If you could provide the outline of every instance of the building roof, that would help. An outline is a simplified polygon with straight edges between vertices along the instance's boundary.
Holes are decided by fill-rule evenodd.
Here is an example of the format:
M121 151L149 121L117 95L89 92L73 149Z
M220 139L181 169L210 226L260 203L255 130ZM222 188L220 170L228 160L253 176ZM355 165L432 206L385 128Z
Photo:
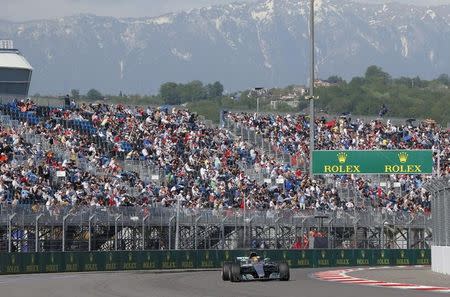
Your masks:
M32 67L26 59L21 55L19 51L15 50L0 50L0 68L7 68L26 69L30 70L34 69Z

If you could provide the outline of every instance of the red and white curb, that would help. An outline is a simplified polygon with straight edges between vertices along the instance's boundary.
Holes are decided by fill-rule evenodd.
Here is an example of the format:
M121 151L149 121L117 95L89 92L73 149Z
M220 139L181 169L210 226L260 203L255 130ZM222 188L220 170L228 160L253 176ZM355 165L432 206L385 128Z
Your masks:
M320 280L338 283L347 284L351 284L368 286L379 287L385 287L399 289L403 289L420 291L429 292L450 293L450 287L442 287L421 285L404 283L388 282L375 280L371 280L363 278L359 278L347 275L349 273L364 270L366 270L396 268L407 267L405 266L397 266L395 267L387 267L365 268L356 268L336 270L324 271L313 273L313 277ZM425 267L423 266L414 266L417 267Z

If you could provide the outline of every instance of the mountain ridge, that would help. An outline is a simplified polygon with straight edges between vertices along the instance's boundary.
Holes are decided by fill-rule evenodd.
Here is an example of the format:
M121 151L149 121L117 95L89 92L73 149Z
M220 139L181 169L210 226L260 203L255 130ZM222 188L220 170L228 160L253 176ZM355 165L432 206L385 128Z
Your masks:
M1 21L0 35L12 39L34 67L32 92L51 93L63 93L73 88L84 90L95 88L107 93L156 93L161 83L168 81L184 82L197 79L207 82L219 80L229 91L260 86L282 86L294 83L306 84L308 76L308 30L309 1L285 0L262 0L252 3L234 3L145 18L117 18L83 14L55 19L21 22ZM432 78L444 72L450 72L450 44L444 40L450 40L450 5L426 7L393 3L385 4L365 4L348 1L322 0L316 2L316 73L323 78L336 73L348 79L354 76L361 75L368 65L377 64L393 75L419 75L425 78Z

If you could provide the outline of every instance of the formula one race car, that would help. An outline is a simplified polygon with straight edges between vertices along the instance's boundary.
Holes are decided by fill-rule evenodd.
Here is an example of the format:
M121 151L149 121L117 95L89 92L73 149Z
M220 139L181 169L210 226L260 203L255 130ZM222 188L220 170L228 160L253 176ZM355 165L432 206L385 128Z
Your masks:
M224 262L222 272L222 280L227 281L236 282L254 280L272 280L277 279L283 281L288 281L290 277L289 267L287 263L283 262L274 262L267 258L262 260L256 252L251 252L249 257L237 257L235 262Z

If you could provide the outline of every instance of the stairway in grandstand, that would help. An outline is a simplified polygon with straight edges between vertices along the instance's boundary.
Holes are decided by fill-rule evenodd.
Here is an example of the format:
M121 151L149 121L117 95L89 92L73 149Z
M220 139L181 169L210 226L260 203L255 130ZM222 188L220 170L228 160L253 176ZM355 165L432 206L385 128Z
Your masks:
M285 165L291 165L291 154L284 153L278 148L271 144L269 141L253 131L244 127L239 123L234 122L230 120L226 120L225 123L224 128L236 137L241 137L245 141L249 143L259 150L264 152L265 154L274 158L279 163ZM257 168L250 162L243 159L239 164L241 169L244 171L245 175L261 184L265 182L269 178L268 174ZM303 171L307 169L305 164L299 164L299 168ZM275 183L276 181L272 179L271 183Z
M230 120L225 120L225 128L233 134L240 137L244 140L261 149L267 154L275 158L280 163L284 165L291 165L291 155L286 153L282 153L280 149L276 148L271 148L271 144L268 140L257 134L253 131L244 127L239 123L234 122ZM336 184L332 181L326 180L326 185L336 186L342 199L346 201L352 200L358 203L359 206L371 206L371 200L362 196L360 192L351 184L343 186L339 184ZM260 184L267 182L272 185L276 184L276 180L270 178L267 173L260 170L255 169L255 166L244 161L239 163L241 169L244 171L245 175L249 177L250 180L255 180ZM304 172L308 169L305 161L297 166Z
M248 129L244 127L239 123L234 122L230 120L225 120L225 128L236 136L241 137L245 141L249 142L257 148L261 150L266 154L273 157L279 162L283 164L290 164L291 159L289 154L283 153L280 149L275 147L271 145L269 141L262 136L256 133L252 130Z

